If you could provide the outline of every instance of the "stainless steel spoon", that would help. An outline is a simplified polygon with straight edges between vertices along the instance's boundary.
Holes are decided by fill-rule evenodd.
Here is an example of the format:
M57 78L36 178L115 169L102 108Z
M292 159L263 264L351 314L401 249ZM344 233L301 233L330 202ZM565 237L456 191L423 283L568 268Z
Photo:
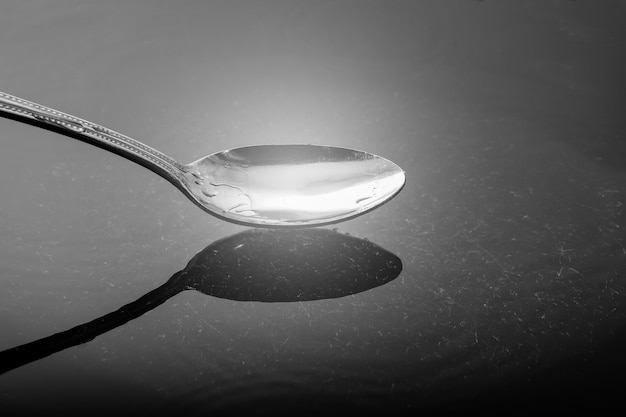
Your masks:
M316 145L263 145L238 148L215 153L185 165L138 141L107 128L79 118L0 91L0 115L50 130L84 141L113 152L142 165L168 180L202 209L224 220L247 225L275 227L290 226L313 226L338 222L360 215L389 200L401 190L405 182L405 172L394 163L382 157L358 150Z

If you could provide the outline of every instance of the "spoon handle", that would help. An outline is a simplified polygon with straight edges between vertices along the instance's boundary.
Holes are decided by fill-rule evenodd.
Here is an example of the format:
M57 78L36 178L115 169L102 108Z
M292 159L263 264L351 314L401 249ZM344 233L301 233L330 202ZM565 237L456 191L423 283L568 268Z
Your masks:
M102 126L62 112L0 91L0 115L22 122L57 132L108 150L140 164L171 181L180 183L182 174L186 171L185 166L164 154L134 139Z

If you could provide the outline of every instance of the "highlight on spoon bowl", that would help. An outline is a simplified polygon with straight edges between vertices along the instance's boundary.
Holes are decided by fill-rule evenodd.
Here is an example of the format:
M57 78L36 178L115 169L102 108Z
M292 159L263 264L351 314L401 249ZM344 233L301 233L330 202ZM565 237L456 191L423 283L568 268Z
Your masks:
M238 148L216 153L187 165L192 178L188 186L200 205L217 215L233 222L272 227L293 226L312 226L338 222L363 214L388 201L402 189L405 183L405 172L396 164L382 157L362 151L331 146L290 144L292 145L261 145Z

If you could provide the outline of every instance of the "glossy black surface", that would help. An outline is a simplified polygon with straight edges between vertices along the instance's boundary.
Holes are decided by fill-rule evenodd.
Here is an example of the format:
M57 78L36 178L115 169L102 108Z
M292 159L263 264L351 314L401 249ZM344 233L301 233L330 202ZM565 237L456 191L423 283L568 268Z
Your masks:
M344 297L292 302L237 301L184 290L149 312L86 343L59 352L0 375L0 403L14 415L206 415L215 411L267 415L374 411L380 414L437 410L508 413L581 410L598 414L622 403L626 319L625 104L626 7L622 1L250 1L129 1L9 0L0 4L0 89L112 127L182 161L193 161L219 150L265 143L314 143L365 150L392 160L406 171L408 185L385 206L337 226L340 233L368 240L401 259L402 270L395 280ZM205 247L248 229L209 217L164 180L134 163L74 139L0 118L0 351L41 339L114 312L165 283Z

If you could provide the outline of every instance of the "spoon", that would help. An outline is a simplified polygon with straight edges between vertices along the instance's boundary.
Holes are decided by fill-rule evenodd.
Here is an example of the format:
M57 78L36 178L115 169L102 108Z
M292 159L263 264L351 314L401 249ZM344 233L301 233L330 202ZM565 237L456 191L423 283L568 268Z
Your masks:
M170 157L138 141L107 128L79 118L0 91L0 115L69 136L108 150L146 167L172 183L200 208L222 219L239 224L270 227L293 226L313 226L338 222L360 215L377 207L397 194L405 184L405 172L394 163L382 157L358 150L328 146L295 144L250 146L227 150L210 155L188 164L181 164Z

